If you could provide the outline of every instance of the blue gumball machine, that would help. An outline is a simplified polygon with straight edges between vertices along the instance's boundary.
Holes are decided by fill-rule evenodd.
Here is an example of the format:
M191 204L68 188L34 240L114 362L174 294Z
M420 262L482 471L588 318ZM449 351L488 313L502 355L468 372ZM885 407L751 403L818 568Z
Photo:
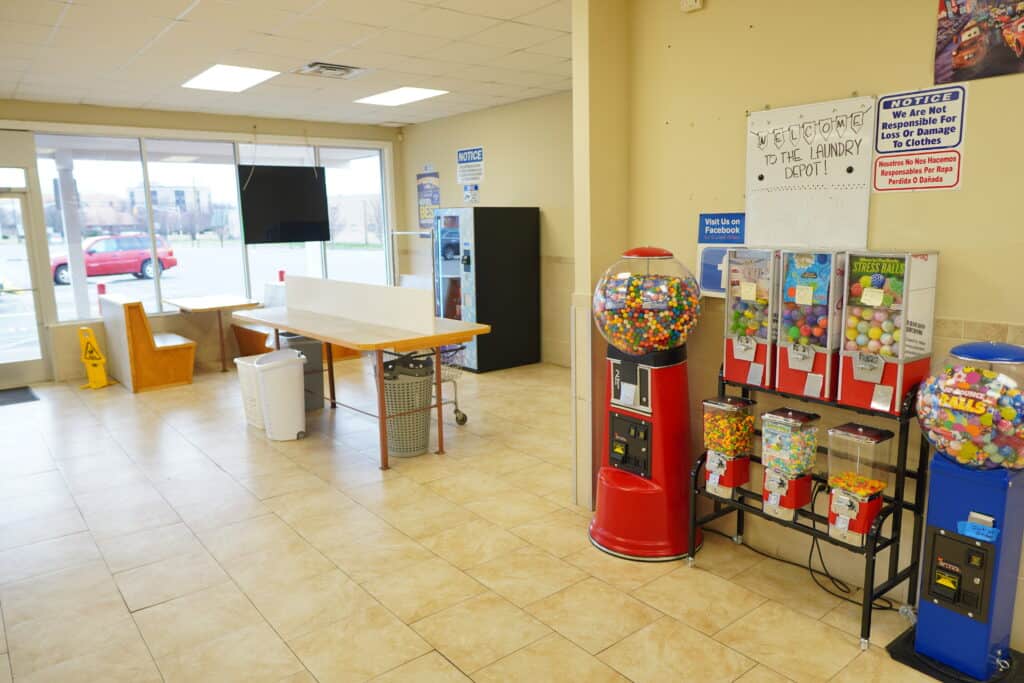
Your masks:
M981 682L1001 677L1011 666L1010 638L1024 526L1024 347L983 342L956 346L947 360L919 387L917 413L924 433L937 451L931 465L923 555L921 559L920 596L914 649L928 674L948 667Z

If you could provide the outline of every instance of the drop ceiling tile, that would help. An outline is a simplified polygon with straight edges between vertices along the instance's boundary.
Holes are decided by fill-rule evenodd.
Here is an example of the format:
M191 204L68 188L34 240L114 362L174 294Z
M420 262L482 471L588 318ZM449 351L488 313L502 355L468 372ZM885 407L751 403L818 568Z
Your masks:
M376 51L386 52L410 56L418 56L430 51L435 51L452 42L446 39L433 36L425 36L417 34L393 30L387 30L360 43L358 47Z
M562 60L556 63L544 65L537 65L531 69L533 72L558 76L564 78L572 77L572 60Z
M425 11L427 7L403 0L326 0L321 4L311 11L310 15L316 17L329 17L345 21L382 27L393 27L415 15Z
M13 22L4 22L0 24L0 43L10 42L19 44L38 45L44 44L49 37L53 29L44 25Z
M185 21L219 27L226 27L264 33L272 33L294 18L294 14L270 7L262 6L258 3L248 2L237 2L226 0L202 0L187 13Z
M254 34L241 29L213 27L197 23L180 21L172 23L167 31L163 33L150 45L145 49L146 53L167 53L180 56L199 54L225 54L237 49L252 49L250 42Z
M361 47L345 48L327 54L328 61L345 65L374 69L381 68L387 68L406 59L406 56L365 49Z
M556 64L567 61L563 58L540 54L521 51L516 51L490 61L487 65L492 65L505 68L524 70L534 70L540 67L550 67Z
M559 0L534 11L516 18L517 22L568 32L571 31L571 4L569 0Z
M431 60L420 58L410 58L391 66L393 70L398 72L430 76L438 76L450 73L464 66L450 62L446 62Z
M566 34L549 41L532 46L526 49L527 52L566 58L571 58L572 54L571 35Z
M482 44L508 48L512 50L524 49L534 45L552 40L560 36L559 32L548 29L511 22L504 22L473 36L472 42Z
M485 64L494 59L510 52L508 48L494 46L482 45L465 41L458 41L449 44L438 50L425 53L422 57L471 65Z
M307 64L308 60L297 57L282 56L249 50L236 50L225 57L228 63L240 66L277 71L283 73L291 72Z
M145 34L153 34L167 27L174 20L171 18L147 15L134 10L126 10L74 4L69 6L60 23L60 30L90 31L102 35L109 35L111 28L117 27L117 39L140 33Z
M418 13L395 25L394 28L405 30L425 35L429 35L452 39L458 39L473 35L498 24L500 20L438 8L431 8Z
M308 17L296 17L295 19L276 31L276 35L301 40L313 40L333 44L334 49L351 46L379 32L379 28L332 19Z
M480 82L447 76L435 76L426 78L417 84L419 87L446 90L454 94L465 94L473 96L473 94L479 94L479 87L486 84Z
M248 42L248 48L255 52L259 52L286 57L296 58L305 62L319 60L332 51L336 47L329 42L322 40L301 40L261 34L252 34Z
M445 0L441 3L441 7L459 11L504 19L511 19L534 11L552 2L552 0Z
M67 5L53 0L4 0L0 5L0 22L12 21L16 22L52 26L56 24Z
M73 50L79 53L86 53L97 48L109 47L109 43L104 43L96 39L97 33L96 29L71 29L60 26L47 45L58 49ZM151 31L137 30L130 30L116 40L116 46L119 50L128 55L134 54L156 38L162 28L158 28Z

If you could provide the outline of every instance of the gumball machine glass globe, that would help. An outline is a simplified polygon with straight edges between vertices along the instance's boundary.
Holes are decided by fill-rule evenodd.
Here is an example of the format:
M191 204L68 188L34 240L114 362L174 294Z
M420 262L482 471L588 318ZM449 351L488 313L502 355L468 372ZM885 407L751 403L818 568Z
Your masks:
M684 345L700 314L700 287L690 271L667 250L650 247L643 247L626 251L622 258L607 269L597 284L593 297L592 310L597 328L608 343L623 353L636 356L673 349ZM747 322L758 324L751 317L744 316L745 311L736 309L734 324L746 328Z

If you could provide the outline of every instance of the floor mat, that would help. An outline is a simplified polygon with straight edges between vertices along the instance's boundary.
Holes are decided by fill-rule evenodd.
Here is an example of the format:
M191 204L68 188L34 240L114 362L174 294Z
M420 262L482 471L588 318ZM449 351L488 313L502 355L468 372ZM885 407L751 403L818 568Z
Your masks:
M4 406L35 401L39 399L29 387L17 387L9 389L0 390L0 406Z

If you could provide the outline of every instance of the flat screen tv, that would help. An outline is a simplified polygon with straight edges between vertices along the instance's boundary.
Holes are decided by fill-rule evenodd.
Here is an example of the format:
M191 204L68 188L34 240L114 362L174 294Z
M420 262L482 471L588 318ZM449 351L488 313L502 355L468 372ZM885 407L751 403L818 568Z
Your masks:
M320 167L303 167L238 165L238 171L244 238L246 244L328 241L330 236L324 168Z

